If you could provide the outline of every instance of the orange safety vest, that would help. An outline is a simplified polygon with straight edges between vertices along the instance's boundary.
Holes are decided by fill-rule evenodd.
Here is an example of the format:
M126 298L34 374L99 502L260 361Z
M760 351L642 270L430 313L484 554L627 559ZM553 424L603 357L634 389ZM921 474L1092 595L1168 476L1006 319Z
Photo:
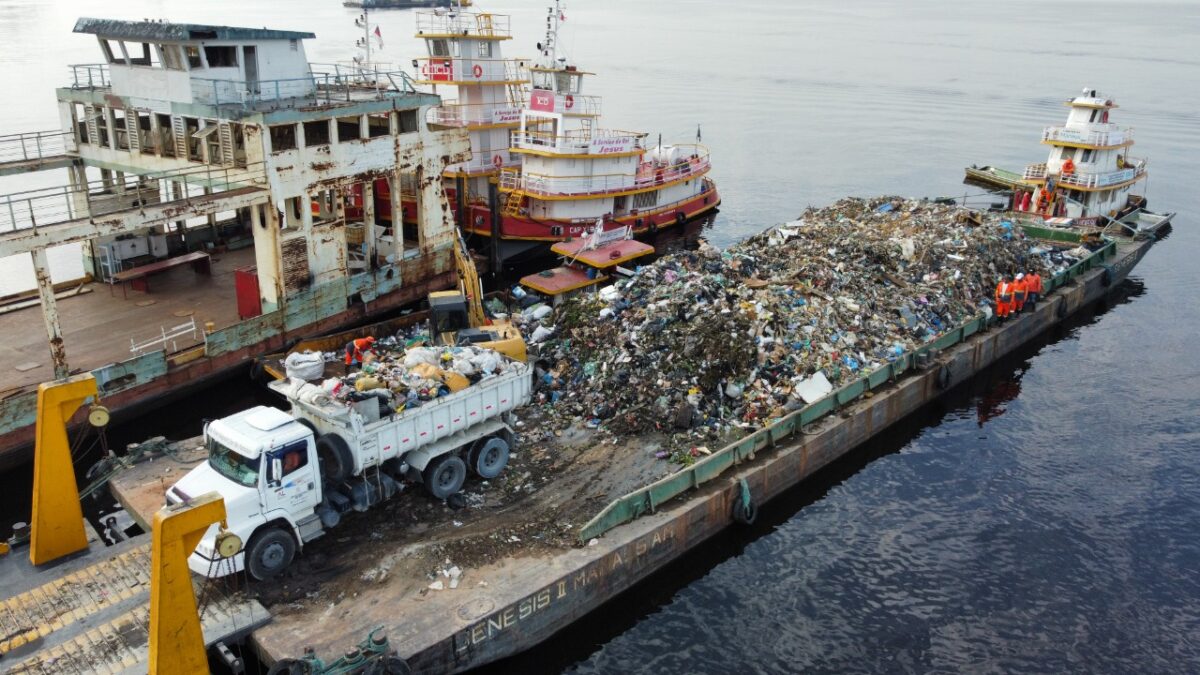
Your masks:
M1010 284L1003 282L1001 282L997 285L996 294L997 303L1007 303L1011 301L1011 291Z
M1028 291L1034 293L1040 294L1042 291L1042 282L1039 274L1033 273L1027 277L1028 285L1029 283Z
M1013 297L1016 302L1020 303L1024 301L1027 289L1027 281L1023 279L1021 280L1017 280L1013 282Z
M1075 165L1072 160L1068 159L1062 166L1061 171L1062 175L1066 176L1073 175L1075 169Z

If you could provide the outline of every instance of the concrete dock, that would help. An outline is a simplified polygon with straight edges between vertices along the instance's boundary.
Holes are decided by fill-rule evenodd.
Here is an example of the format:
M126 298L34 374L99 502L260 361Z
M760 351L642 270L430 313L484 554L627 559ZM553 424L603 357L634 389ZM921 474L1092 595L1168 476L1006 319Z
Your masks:
M250 639L265 662L299 655L309 646L322 656L339 654L381 624L393 645L417 672L450 672L468 669L529 649L733 523L732 506L744 479L755 502L761 505L847 453L1108 292L1128 274L1153 244L1148 240L1119 240L1114 258L1086 272L1038 303L1037 309L971 337L937 355L931 365L874 390L773 447L766 446L723 475L584 546L538 543L514 534L514 528L531 519L543 503L558 499L560 515L576 529L619 491L659 478L635 462L623 463L618 448L573 456L569 474L554 464L559 480L581 486L568 492L549 490L468 510L405 518L428 501L421 495L402 495L379 514L353 514L367 525L363 530L347 523L346 534L336 530L305 548L305 570L278 583L252 588L272 614L272 622L254 631ZM112 483L117 497L143 520L162 503L163 488L173 482L162 462L136 467ZM521 540L470 563L455 544L468 536L495 541ZM442 580L433 568L444 560L464 567L457 588L430 589ZM597 489L602 475L629 473L629 480L612 482ZM277 586L291 590L281 598ZM604 498L587 499L598 491Z

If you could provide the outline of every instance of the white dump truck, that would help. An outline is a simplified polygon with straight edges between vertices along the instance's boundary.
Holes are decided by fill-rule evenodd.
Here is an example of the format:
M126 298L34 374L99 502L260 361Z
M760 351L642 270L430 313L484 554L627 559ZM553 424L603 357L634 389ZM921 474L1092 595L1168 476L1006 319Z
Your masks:
M298 549L337 525L347 511L364 511L398 493L406 482L421 483L434 498L445 499L460 491L470 470L484 480L497 477L507 464L514 435L506 420L509 412L528 402L532 387L531 371L526 364L513 361L502 371L461 390L396 414L373 396L349 405L331 399L320 386L285 379L268 385L290 401L291 412L261 405L206 424L203 437L209 459L192 470L167 491L168 503L177 503L217 490L225 499L228 528L245 543L243 550L226 562L215 551L217 528L212 526L188 561L192 571L212 578L246 570L259 581L276 576L289 565Z

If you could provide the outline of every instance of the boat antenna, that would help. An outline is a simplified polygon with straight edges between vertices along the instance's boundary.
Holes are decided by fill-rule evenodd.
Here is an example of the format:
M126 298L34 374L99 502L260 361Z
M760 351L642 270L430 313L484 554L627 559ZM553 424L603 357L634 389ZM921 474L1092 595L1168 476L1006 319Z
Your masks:
M541 46L546 67L554 68L557 61L557 38L558 32L561 22L565 20L565 16L562 5L561 0L556 0L554 7L548 8L547 27L546 37L544 42Z
M357 64L365 68L369 68L371 64L371 32L369 18L369 9L364 2L362 14L355 19L355 25L364 30L364 35L356 41L356 46L364 51L364 56L356 56L354 59Z
M702 141L701 126L698 122L697 126L696 141L697 143L701 143Z

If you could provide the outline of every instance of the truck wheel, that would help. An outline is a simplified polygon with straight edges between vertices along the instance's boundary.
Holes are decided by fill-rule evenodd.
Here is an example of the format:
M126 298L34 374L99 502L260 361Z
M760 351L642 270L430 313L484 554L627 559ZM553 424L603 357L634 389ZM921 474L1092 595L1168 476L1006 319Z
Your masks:
M485 438L473 448L469 454L470 465L477 475L485 479L492 479L498 476L506 466L510 456L510 449L508 444L504 439L496 437Z
M430 495L439 500L443 500L456 493L461 489L466 477L466 464L460 457L447 453L431 460L423 473L424 486Z
M327 481L335 485L341 484L350 477L353 467L353 457L347 444L341 437L335 434L325 434L316 439L316 445L321 476Z
M277 576L291 564L296 551L295 541L290 534L277 527L270 527L255 534L246 549L246 568L254 579L261 581L268 580Z

